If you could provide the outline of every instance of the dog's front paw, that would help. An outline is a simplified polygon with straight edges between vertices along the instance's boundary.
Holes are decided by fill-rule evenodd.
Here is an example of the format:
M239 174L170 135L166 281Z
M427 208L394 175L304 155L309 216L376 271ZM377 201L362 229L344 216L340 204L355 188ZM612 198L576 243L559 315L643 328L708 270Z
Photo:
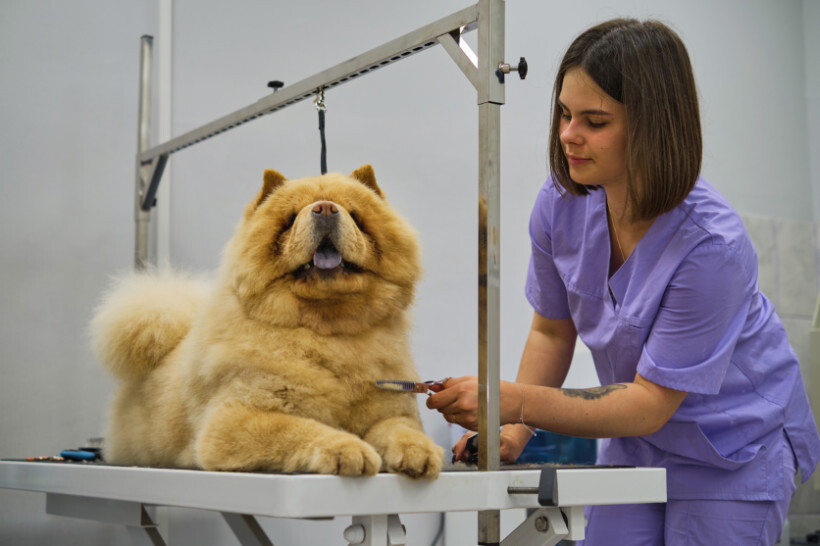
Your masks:
M382 455L386 469L392 472L402 473L414 478L434 479L438 477L443 463L443 449L432 441L428 436L421 432L413 430L403 430L393 435L392 442L386 446Z
M314 449L309 465L309 471L324 474L335 474L343 476L357 476L374 475L379 471L381 464L381 458L374 448L354 435L344 434L336 437L323 439L322 443Z

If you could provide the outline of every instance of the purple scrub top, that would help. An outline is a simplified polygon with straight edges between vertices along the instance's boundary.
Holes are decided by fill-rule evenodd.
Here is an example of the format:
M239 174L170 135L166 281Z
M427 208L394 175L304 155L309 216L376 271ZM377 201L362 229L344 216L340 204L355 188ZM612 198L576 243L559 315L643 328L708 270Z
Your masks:
M550 178L540 190L530 220L532 250L525 295L539 315L554 319L572 318L582 342L590 349L601 385L633 381L637 373L660 385L688 393L680 408L658 432L645 436L602 440L598 463L667 467L668 497L681 499L778 500L783 490L785 458L794 457L805 482L820 461L820 443L796 356L771 302L758 290L756 253L738 214L712 186L700 178L684 202L671 211L658 217L620 269L609 278L610 246L604 190L591 191L589 196L562 196Z

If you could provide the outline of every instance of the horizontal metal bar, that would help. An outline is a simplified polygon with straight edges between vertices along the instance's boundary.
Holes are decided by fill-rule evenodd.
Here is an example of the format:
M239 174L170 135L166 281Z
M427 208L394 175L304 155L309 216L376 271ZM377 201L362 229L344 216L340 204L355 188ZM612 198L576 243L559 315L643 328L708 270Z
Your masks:
M521 487L511 486L507 488L507 493L511 495L516 494L539 494L539 487Z
M667 501L667 495L664 470L644 468L580 468L557 469L555 479L555 505L560 506L577 506L589 504L612 505L616 504L651 503L662 503ZM591 503L586 491L596 490L595 500ZM624 486L627 480L630 485ZM634 469L641 472L633 473ZM665 479L659 480L660 475Z
M170 154L248 122L314 96L320 88L331 88L388 65L438 44L438 37L459 29L463 32L477 28L478 10L476 6L471 6L436 21L289 86L284 87L276 93L267 96L250 105L183 134L137 155L142 164L150 162L158 156Z

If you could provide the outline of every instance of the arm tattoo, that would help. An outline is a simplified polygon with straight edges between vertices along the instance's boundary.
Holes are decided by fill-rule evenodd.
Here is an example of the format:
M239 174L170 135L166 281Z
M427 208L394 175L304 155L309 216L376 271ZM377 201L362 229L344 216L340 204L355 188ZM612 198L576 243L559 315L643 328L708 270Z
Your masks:
M561 389L564 395L571 397L575 397L582 398L586 400L593 400L598 399L616 390L625 389L626 385L622 383L617 383L604 386L582 389Z

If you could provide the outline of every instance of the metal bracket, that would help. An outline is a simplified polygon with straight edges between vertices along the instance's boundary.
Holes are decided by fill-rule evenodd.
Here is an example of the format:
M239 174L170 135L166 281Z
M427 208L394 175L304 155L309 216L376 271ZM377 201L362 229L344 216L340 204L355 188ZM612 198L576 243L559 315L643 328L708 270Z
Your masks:
M540 508L534 512L521 524L501 542L501 546L553 546L569 535L569 529L560 508Z
M149 546L166 546L166 543L160 534L155 523L149 514L146 506L142 503L53 493L47 493L46 498L46 510L47 514L91 520L99 522L126 525L134 543Z
M221 514L242 546L274 546L254 516L250 515L222 512Z
M397 546L406 544L406 532L397 514L386 515L354 516L351 525L344 530L344 537L350 546Z
M476 54L462 38L463 28L438 37L439 42L457 65L462 72L468 79L477 91L480 86L478 67L478 58Z

